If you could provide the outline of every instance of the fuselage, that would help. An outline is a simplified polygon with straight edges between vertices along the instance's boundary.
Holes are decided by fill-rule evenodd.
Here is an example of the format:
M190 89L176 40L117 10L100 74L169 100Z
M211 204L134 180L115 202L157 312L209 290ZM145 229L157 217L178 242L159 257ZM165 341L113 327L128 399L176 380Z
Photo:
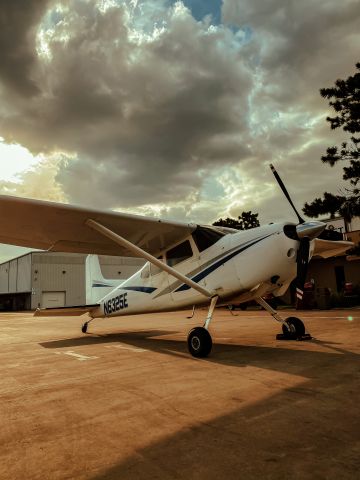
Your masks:
M227 234L209 240L192 235L162 252L159 258L195 282L219 296L219 303L225 303L265 282L269 285L267 291L282 295L296 275L296 255L299 242L286 236L283 229L285 223L279 223ZM153 312L170 311L208 303L208 299L201 294L162 270L147 262L139 271L118 286L101 300L98 310L94 313L94 317L106 317Z

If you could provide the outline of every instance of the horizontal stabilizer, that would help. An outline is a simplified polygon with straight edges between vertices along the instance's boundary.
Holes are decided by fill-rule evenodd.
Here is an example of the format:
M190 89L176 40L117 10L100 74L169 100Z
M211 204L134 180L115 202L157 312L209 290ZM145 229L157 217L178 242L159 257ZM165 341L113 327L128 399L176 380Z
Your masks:
M73 306L69 307L59 307L39 309L35 310L34 316L50 317L69 316L80 316L88 313L90 314L100 306L97 303L92 305Z
M318 256L324 258L329 258L335 256L344 254L348 250L354 246L354 242L344 241L339 241L325 240L317 238L314 240L315 246L313 256Z

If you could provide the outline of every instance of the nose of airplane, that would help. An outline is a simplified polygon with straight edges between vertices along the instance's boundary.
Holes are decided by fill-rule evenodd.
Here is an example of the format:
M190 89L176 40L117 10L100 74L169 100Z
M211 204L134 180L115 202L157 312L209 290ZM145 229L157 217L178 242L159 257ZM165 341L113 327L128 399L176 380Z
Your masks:
M297 225L296 227L296 231L297 235L300 240L305 237L310 239L311 240L319 236L324 229L326 228L326 224L324 222L316 221L309 221Z

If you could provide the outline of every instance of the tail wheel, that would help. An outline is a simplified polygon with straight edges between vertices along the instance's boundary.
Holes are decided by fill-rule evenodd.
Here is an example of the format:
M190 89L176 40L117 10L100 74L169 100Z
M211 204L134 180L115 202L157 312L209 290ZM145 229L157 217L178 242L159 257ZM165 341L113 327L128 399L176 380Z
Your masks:
M192 356L196 357L201 358L208 356L211 351L212 347L212 339L210 333L205 328L201 327L196 327L190 331L187 340L189 352L190 352Z
M282 325L282 330L284 335L289 338L296 338L303 337L305 334L305 327L303 321L296 317L289 317L285 320L286 325ZM288 326L289 328L286 327Z

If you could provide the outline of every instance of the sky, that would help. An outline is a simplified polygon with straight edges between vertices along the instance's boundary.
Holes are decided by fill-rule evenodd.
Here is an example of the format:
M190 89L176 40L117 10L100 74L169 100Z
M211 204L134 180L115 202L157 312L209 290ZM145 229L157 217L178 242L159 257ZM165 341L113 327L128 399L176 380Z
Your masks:
M270 173L269 162L275 165L298 207L327 191L340 194L345 185L341 179L342 166L330 167L319 160L327 147L345 140L343 131L331 131L326 118L331 112L318 89L332 86L337 78L345 78L355 72L360 42L360 9L358 0L305 0L298 2L291 0L147 0L30 0L23 2L3 0L0 15L0 193L69 203L199 223L211 223L221 217L235 217L248 210L259 213L260 223L297 220ZM0 261L25 251L14 247L0 246Z

